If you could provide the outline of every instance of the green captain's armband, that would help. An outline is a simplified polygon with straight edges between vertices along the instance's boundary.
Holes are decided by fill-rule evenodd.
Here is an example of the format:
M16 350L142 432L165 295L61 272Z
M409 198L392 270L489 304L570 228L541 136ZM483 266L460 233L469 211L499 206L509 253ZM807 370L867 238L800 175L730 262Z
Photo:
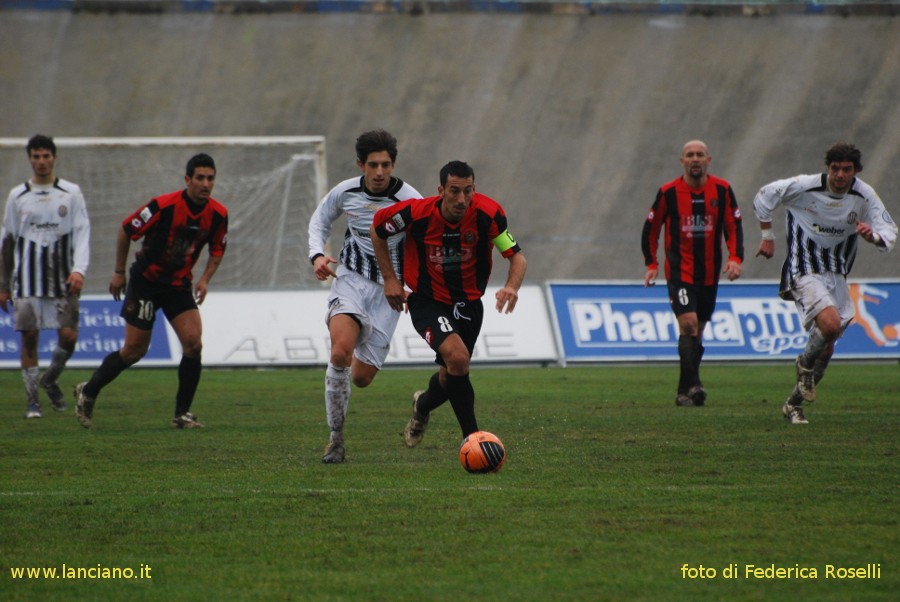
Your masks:
M492 241L495 246L501 254L517 245L516 241L510 233L506 230L498 236Z

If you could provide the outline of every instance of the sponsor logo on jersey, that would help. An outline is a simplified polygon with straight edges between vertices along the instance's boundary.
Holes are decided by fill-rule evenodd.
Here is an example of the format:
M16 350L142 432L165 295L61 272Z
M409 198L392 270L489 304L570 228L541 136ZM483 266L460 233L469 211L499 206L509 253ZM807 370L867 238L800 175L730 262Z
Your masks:
M40 231L44 231L55 230L59 228L59 224L51 222L45 222L43 223L32 224L32 229Z
M369 231L358 228L353 228L353 231L356 236L360 238L369 239L370 237L370 233Z
M390 220L395 224L398 231L405 229L406 224L403 218L400 214L395 214Z
M814 223L812 226L815 231L820 234L840 235L844 235L846 229L832 226L825 226Z
M463 263L471 260L474 256L474 250L470 247L458 248L460 247L429 245L426 248L426 255L429 263L441 266L444 271L458 271Z
M706 215L686 215L681 217L680 223L682 232L689 237L698 236L704 236L708 232L712 232L714 228L713 223L713 217Z

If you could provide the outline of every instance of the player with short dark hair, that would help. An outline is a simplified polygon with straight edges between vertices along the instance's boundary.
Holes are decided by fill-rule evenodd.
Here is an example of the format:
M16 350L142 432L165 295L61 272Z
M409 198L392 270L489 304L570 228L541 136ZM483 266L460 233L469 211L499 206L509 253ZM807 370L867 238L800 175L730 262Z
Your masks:
M6 205L0 243L0 307L8 313L10 300L14 309L14 328L20 332L22 341L20 360L27 401L25 419L40 418L43 414L38 398L38 387L44 388L54 410L61 412L68 408L57 380L75 349L78 337L80 296L89 262L90 223L83 194L79 186L55 175L57 148L52 138L38 134L27 141L26 150L33 173L32 178L11 190ZM50 365L39 378L38 354L39 334L41 329L56 329L58 342L52 353Z
M411 186L393 175L397 154L397 139L389 133L381 129L364 132L356 141L357 165L363 174L338 183L322 200L311 218L309 229L309 257L318 280L333 278L326 317L331 343L331 351L325 379L326 418L331 433L322 458L323 463L340 463L344 461L345 451L343 429L351 392L351 382L359 388L367 387L373 380L386 359L399 316L392 311L383 293L383 279L374 255L369 229L376 211L408 198L417 198L421 195ZM347 228L338 260L325 254L332 225L342 214L346 216ZM398 270L402 260L402 235L392 237L390 244L391 260ZM336 272L328 264L340 262Z
M496 310L508 313L514 310L526 269L526 261L521 249L508 230L506 213L497 201L476 192L474 170L465 162L453 161L441 168L438 196L409 200L381 210L375 216L371 231L375 254L384 276L384 293L393 309L399 313L407 306L416 330L436 353L439 370L432 375L427 389L414 393L412 415L403 432L405 444L412 448L420 443L432 412L446 401L450 401L464 437L479 430L475 414L475 393L469 377L471 356L481 329L484 311L482 300L492 269L492 252L495 247L510 264L505 285L496 292ZM387 239L399 233L405 233L403 280L395 271L390 261ZM404 282L411 292L406 296Z
M157 312L161 309L178 337L184 353L178 369L178 387L175 403L175 413L171 423L174 428L200 428L204 426L190 411L201 373L202 323L198 307L206 298L209 282L221 263L227 243L228 215L224 206L211 197L216 177L215 163L209 155L197 154L187 162L185 180L186 188L154 198L123 220L117 236L115 269L108 288L116 301L124 297L121 315L125 321L125 340L122 348L107 355L89 381L75 386L76 414L81 426L91 428L95 400L102 389L145 355L149 347ZM193 268L204 246L208 246L209 257L205 270L197 282L193 283ZM131 241L143 240L126 279L125 270Z
M698 140L691 140L683 146L680 160L684 174L661 187L643 226L641 244L646 267L644 286L653 286L658 276L657 250L660 232L664 231L665 253L665 272L670 302L679 327L678 351L680 362L680 372L675 404L682 407L703 406L707 395L700 378L700 366L704 350L702 336L715 308L720 272L732 281L740 277L744 251L741 215L732 188L726 181L707 172L712 159L706 144ZM727 261L722 251L723 235L728 249Z
M774 181L762 187L754 198L754 208L761 227L761 241L757 255L768 259L774 256L775 246L772 225L774 211L780 204L785 208L787 253L782 270L779 294L783 299L793 300L809 336L804 350L795 361L797 381L781 410L785 419L793 424L807 424L802 402L816 400L816 385L823 377L836 343L856 313L846 278L855 262L860 239L874 245L881 252L889 252L896 243L898 229L875 190L857 177L863 168L861 152L852 144L838 142L828 149L825 155L826 172Z

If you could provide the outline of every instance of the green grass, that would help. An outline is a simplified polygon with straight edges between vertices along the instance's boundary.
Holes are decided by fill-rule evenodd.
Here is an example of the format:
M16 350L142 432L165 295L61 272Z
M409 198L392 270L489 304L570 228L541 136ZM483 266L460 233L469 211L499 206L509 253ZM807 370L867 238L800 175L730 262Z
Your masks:
M507 464L498 475L468 475L457 462L458 428L449 404L436 411L421 447L406 450L399 434L408 417L411 392L426 384L430 370L386 369L369 389L354 391L347 423L347 463L327 466L319 462L326 438L322 370L206 370L193 410L209 427L195 432L170 430L175 370L129 370L105 390L98 402L91 432L78 427L71 410L25 422L19 371L0 371L5 402L0 413L0 597L7 600L106 599L151 600L517 600L895 600L900 587L898 509L898 365L835 362L807 414L811 424L793 427L782 420L779 409L793 379L793 366L785 365L705 365L704 380L710 395L707 408L674 407L675 366L474 369L479 426L500 435L509 450ZM12 579L9 567L58 567L151 568L151 579ZM746 578L746 565L815 568L819 579ZM881 565L880 579L826 579L825 566L863 567L870 562ZM716 579L682 579L682 565L717 569ZM67 389L89 373L72 369L63 375ZM726 580L721 571L734 562L740 577Z

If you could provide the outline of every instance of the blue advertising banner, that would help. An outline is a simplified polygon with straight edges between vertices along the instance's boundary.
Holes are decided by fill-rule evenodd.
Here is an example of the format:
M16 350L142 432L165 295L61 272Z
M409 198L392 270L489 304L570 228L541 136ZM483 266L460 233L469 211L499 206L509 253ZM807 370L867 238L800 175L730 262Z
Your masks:
M107 354L120 348L124 342L124 321L119 315L122 303L113 300L109 295L103 296L83 296L80 305L80 317L79 338L76 349L68 365L72 367L96 367ZM0 368L20 368L21 335L14 329L13 314L0 312ZM175 360L172 355L172 346L169 339L169 327L164 317L160 314L153 332L148 353L140 362L143 366L171 365ZM43 368L48 364L57 339L56 331L46 330L40 333L39 350L39 363ZM182 354L176 343L178 360Z
M670 308L665 285L646 288L641 284L608 284L597 282L550 282L547 287L562 362L595 361L677 360L678 324ZM720 284L716 310L704 334L705 359L744 359L768 360L795 357L806 344L807 336L793 304L777 297L777 282L737 283ZM900 358L900 281L851 282L851 295L855 302L856 317L837 344L835 357L854 358Z

